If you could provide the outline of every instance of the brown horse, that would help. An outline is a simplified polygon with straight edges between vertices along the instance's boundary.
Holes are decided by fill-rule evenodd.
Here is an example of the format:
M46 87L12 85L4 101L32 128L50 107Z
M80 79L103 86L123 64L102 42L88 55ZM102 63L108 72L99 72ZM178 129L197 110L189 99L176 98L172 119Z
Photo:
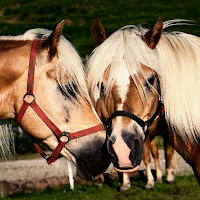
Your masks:
M161 183L162 181L162 173L160 168L158 150L154 139L157 134L158 136L158 132L155 130L155 127L151 128L152 130L146 140L144 144L145 148L144 155L143 159L147 169L147 183L145 187L150 188L154 187L154 178L151 171L151 159L150 154L152 151L152 155L154 159L156 170L156 172L157 182ZM172 147L166 143L165 146L166 157L166 161L167 181L170 182L174 182L175 180L175 166L174 151ZM92 24L91 29L92 34L94 42L98 45L99 45L105 41L108 37L108 35L104 28L99 20L100 19L95 19ZM130 181L128 175L124 173L123 176L124 181L121 187L122 190L127 190L130 186ZM97 106L95 106L100 116L101 112L100 106L98 103L99 99L93 102ZM131 92L132 97L133 96L134 90L130 88ZM134 106L134 104L129 102L127 103L131 105L129 106ZM104 75L105 77L105 72ZM109 78L108 76L107 79Z
M198 63L200 63L200 38L189 34L176 32L170 33L163 33L163 23L160 17L158 21L150 30L137 26L126 26L117 31L108 38L102 25L95 27L99 34L92 35L99 45L93 52L87 63L87 69L89 90L98 113L101 113L106 122L109 126L110 137L108 141L108 149L112 157L112 161L117 171L124 172L132 172L138 169L144 150L144 140L157 128L165 138L183 157L193 168L198 180L200 175L198 154L199 150L199 135L200 129L197 122L200 121L199 93L197 88L200 84ZM164 28L174 25L188 23L186 20L172 20L164 23Z
M106 140L106 134L102 125L92 105L88 92L83 65L79 56L71 44L61 35L65 21L61 21L53 32L43 29L35 29L27 31L24 35L14 37L8 36L0 36L0 119L16 118L23 130L36 140L40 140L52 150L54 150L54 154L52 154L51 159L47 158L49 164L56 159L59 153L77 166L78 175L90 181L97 175L103 172L109 166L109 157L107 157L106 148L104 144ZM7 142L2 149L2 155L4 155ZM1 138L6 138L3 132ZM43 152L39 152L44 156ZM28 78L28 86L27 83L27 76Z

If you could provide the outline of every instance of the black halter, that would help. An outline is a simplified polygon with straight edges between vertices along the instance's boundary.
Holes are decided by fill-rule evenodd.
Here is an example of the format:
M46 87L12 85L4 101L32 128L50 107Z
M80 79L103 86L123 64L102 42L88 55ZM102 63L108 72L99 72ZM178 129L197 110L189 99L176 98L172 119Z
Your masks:
M102 120L103 120L105 125L109 128L111 126L112 122L113 119L118 116L122 116L127 117L137 122L143 130L145 135L145 137L144 141L145 141L149 133L148 129L152 124L156 118L159 114L159 112L163 110L164 107L163 102L161 98L161 92L159 79L156 76L157 86L157 90L159 97L158 105L156 110L154 114L149 119L145 121L140 118L137 116L127 111L122 110L120 111L116 111L110 115L110 117L106 120L102 114Z
M151 118L145 121L142 120L142 119L135 115L127 111L116 111L105 121L105 125L109 128L112 123L112 121L115 117L120 116L122 116L127 117L137 122L141 127L144 130L145 136L144 142L145 141L149 133L148 128L149 130L149 128L152 124L158 115L160 111L161 111L163 107L163 103L161 99L159 99L158 105L156 110L154 114L153 114Z
M109 128L112 123L112 121L115 117L120 116L127 117L135 121L140 125L144 132L145 136L144 142L146 140L149 133L149 128L152 124L158 115L161 110L162 112L163 107L163 103L161 97L160 83L158 78L156 76L157 84L157 92L158 90L159 99L157 108L155 112L151 117L151 118L145 121L140 118L137 116L129 112L124 110L116 111L106 120L104 124Z
M151 118L145 121L142 120L142 119L135 115L127 111L116 111L105 121L105 125L109 128L112 123L112 121L115 117L120 116L122 116L127 117L137 122L141 127L144 130L145 136L144 142L145 141L149 133L148 128L149 130L149 128L152 124L158 115L159 113L163 108L163 103L160 97L159 100L157 108L154 114L153 114Z

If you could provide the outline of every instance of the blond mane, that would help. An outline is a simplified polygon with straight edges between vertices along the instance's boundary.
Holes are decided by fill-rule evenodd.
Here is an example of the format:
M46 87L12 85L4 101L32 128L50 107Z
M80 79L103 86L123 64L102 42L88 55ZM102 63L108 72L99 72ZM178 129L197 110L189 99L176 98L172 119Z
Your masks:
M163 99L165 111L165 116L167 121L186 141L187 137L193 141L199 142L200 135L200 123L199 125L200 117L200 92L199 88L200 82L200 38L189 34L178 32L174 32L172 33L164 33L160 41L155 50L160 63L159 72L158 74L161 85L161 95Z
M143 71L141 67L141 63L147 66L153 66L153 68L157 68L158 64L156 54L147 47L140 37L141 35L141 28L134 26L127 26L120 29L114 33L98 47L93 51L87 63L88 86L92 97L92 99L98 99L100 94L96 86L101 84L103 77L104 71L109 67L109 77L105 90L106 95L108 95L112 87L118 76L123 77L123 74L129 73L132 78L136 83L135 79L133 75L137 73L143 76ZM141 52L145 52L144 54Z
M194 141L198 141L200 136L200 92L199 88L200 82L200 41L199 37L184 33L178 32L166 33L164 32L155 50L152 50L143 42L142 37L148 30L139 26L126 26L114 33L92 52L87 64L88 86L93 100L97 100L101 94L96 86L102 82L104 72L108 66L110 66L109 79L107 86L109 92L118 75L123 79L123 74L129 72L130 76L137 73L143 74L140 63L141 63L149 67L157 73L161 86L161 94L164 104L166 119L170 126L174 128L184 139L188 138ZM191 23L189 20L178 20L180 19L164 22L164 28L171 26Z

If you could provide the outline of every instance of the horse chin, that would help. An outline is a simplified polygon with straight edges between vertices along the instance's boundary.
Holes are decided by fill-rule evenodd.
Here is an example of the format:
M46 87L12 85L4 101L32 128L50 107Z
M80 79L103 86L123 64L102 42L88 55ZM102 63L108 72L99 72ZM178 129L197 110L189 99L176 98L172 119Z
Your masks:
M95 178L87 168L85 162L81 162L77 161L77 167L76 165L77 169L77 174L79 177L88 181L91 181L95 179L93 178Z
M106 170L109 166L111 162L111 159L109 154L103 153L105 154L99 153L98 155L98 153L86 159L80 159L82 158L76 159L77 174L82 178L88 181L90 181L94 180L95 177L105 172Z
M69 161L74 164L76 168L76 172L78 176L88 181L92 181L94 178L92 174L90 172L87 167L86 162L79 160L77 160L66 148L65 151L65 158ZM66 153L67 151L67 155Z
M113 168L118 172L127 173L138 171L137 170L139 169L139 165L137 165L137 166L131 169L119 169L116 167Z
M111 158L110 155L107 150L106 146L106 142L103 143L105 144L98 145L91 151L92 147L88 145L84 147L78 151L73 151L65 148L68 153L69 156L75 160L75 162L77 173L78 176L88 181L92 181L95 177L101 174L106 171L106 170L109 166L111 162ZM96 147L101 146L98 148ZM87 148L90 147L91 147L91 148Z

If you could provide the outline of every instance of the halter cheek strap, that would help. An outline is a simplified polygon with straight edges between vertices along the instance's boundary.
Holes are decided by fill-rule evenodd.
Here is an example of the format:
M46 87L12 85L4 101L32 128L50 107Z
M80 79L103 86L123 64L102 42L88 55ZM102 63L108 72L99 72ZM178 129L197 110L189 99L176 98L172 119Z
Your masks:
M50 129L58 139L58 144L51 155L47 156L35 142L33 142L38 151L42 157L46 159L46 160L49 165L53 162L56 161L61 151L66 144L70 140L85 136L99 131L104 130L104 126L102 123L93 127L76 132L72 133L66 132L62 132L47 116L38 105L36 102L36 100L35 96L33 92L34 84L34 77L36 58L38 45L40 41L39 39L35 39L32 44L30 56L29 67L28 77L27 86L27 92L24 96L23 101L23 103L17 115L16 119L17 123L21 126L21 122L24 115L29 106L33 109L42 120ZM29 104L26 100L27 95L28 96L32 96L32 100Z

